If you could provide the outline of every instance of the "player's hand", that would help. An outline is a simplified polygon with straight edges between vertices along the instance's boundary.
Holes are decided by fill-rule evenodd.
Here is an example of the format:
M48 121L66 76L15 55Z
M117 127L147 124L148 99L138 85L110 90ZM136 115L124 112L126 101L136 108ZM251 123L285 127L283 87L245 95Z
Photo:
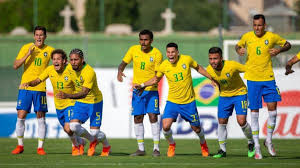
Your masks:
M21 84L19 88L21 89L25 89L29 87L29 84L28 83L25 83Z
M285 69L286 68L285 76L286 75L288 75L294 72L295 71L290 68L293 68L289 65L286 65Z
M246 52L246 48L241 48L237 50L237 52L240 56L244 56L244 55Z
M58 91L60 92L56 94L56 97L59 99L66 99L67 97L65 93L61 91Z
M133 88L138 90L142 88L140 84L133 83Z
M216 87L220 88L219 83L213 79L214 80L210 80L212 81L212 85L215 87Z
M123 77L126 77L124 73L120 71L118 71L117 79L119 82L123 82Z
M280 53L280 49L275 48L271 48L270 50L269 48L269 52L271 56L275 56Z

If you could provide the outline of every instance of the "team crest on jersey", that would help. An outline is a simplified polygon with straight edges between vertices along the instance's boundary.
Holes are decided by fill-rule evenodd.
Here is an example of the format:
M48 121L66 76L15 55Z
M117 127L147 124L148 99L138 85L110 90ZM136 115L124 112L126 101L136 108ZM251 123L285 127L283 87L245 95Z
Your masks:
M230 74L228 73L225 74L227 75L225 76L230 77Z
M186 65L184 64L182 64L182 68L185 69L186 69Z
M68 81L68 76L66 76L64 77L65 81Z
M47 52L44 52L44 56L47 57L48 56Z
M154 61L153 57L150 57L150 62L153 62Z
M269 41L267 40L265 40L265 44L268 45L269 43Z

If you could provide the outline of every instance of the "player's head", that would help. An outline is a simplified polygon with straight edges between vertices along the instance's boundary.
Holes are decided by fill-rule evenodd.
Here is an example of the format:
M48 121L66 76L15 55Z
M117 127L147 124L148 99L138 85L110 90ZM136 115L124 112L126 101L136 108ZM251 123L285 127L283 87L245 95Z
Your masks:
M45 40L47 36L46 33L47 35L46 31L46 28L42 26L36 26L34 29L34 35L35 45L40 48L43 47L44 43Z
M149 52L151 49L151 45L153 41L153 33L149 30L145 30L147 29L143 30L139 33L139 42L143 51Z
M64 69L67 62L67 57L65 52L61 49L56 49L51 53L51 57L52 61L54 67L57 72L62 72Z
M76 48L72 50L71 51L69 55L70 59L70 63L72 66L73 70L78 71L80 71L85 62L84 61L84 56L83 51L77 48Z
M253 18L253 29L256 35L256 36L261 37L264 35L266 26L265 17L265 16L261 14L256 14L258 15L254 15Z
M166 54L168 59L170 63L175 64L178 60L179 56L178 45L176 43L170 42L172 43L168 43L166 46Z
M223 60L222 53L222 49L218 47L211 47L209 50L209 63L213 68L217 70L221 70L223 66Z

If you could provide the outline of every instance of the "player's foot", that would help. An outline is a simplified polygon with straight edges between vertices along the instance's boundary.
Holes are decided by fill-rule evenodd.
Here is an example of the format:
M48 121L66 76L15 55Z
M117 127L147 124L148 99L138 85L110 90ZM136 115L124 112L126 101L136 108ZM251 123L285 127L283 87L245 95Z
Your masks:
M261 152L260 147L255 147L255 159L262 159L262 155Z
M81 155L80 152L80 146L76 147L77 146L73 146L72 149L72 156L77 156Z
M130 156L145 156L146 154L146 152L144 151L142 151L138 149L136 152L131 154Z
M248 157L254 157L255 153L254 147L254 143L249 143L248 146Z
M88 150L88 154L86 155L90 156L93 156L95 153L95 149L98 143L97 139L95 140L92 142L91 142Z
M107 146L109 147L103 147L102 152L100 156L105 157L109 156L109 154L111 150L111 146Z
M175 153L176 143L172 144L169 144L169 146L167 154L168 157L174 157L175 155Z
M43 148L38 148L37 150L37 154L40 155L46 155L46 153Z
M217 158L227 157L226 156L226 152L225 152L221 149L220 149L217 154L212 157Z
M15 149L10 153L15 154L19 154L23 153L24 149L24 146L18 145L17 145Z
M82 141L83 139L83 143L79 145L79 149L80 155L83 155L84 154L84 150L86 142L83 138Z
M199 145L201 145L202 155L204 157L210 156L209 155L209 149L208 149L206 141L205 142L205 143Z
M156 149L155 149L152 154L152 156L156 157L160 156L160 151Z
M269 154L272 156L276 156L276 153L274 147L272 143L268 143L265 139L264 144L264 145L268 150Z

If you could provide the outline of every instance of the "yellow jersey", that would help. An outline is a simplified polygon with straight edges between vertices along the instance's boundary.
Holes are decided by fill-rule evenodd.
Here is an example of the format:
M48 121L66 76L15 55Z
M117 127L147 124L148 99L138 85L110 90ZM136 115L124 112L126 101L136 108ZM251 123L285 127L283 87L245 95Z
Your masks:
M300 59L300 51L297 55L297 58Z
M270 81L275 79L273 70L272 65L271 57L269 53L269 49L274 48L275 45L278 45L282 47L286 42L286 40L282 38L277 34L270 32L265 32L265 34L261 37L257 37L253 31L247 33L245 33L240 40L237 45L241 47L243 47L247 49L247 55L246 66L245 79L253 81Z
M246 69L244 65L241 64L234 61L224 61L222 70L220 71L215 70L210 64L206 69L209 74L210 74L212 78L218 82L220 86L220 96L225 97L229 97L242 95L247 94L247 89L242 79L239 74L245 72Z
M141 46L142 45L135 45L131 47L130 47L123 59L124 62L128 64L132 61L133 63L133 83L140 84L141 84L149 80L154 77L157 70L162 61L163 56L159 50L155 48L152 48L151 52L146 53L142 51ZM152 85L154 86L149 86L144 89L147 91L156 91L158 90L157 85Z
M89 104L94 104L99 102L103 100L102 94L98 87L96 74L92 67L90 65L86 64L84 64L80 72L75 71L74 75L72 75L72 81L74 82L75 86L75 93L78 93L82 91L82 87L85 87L91 90L89 92L88 94L85 98L81 99L77 99L76 101ZM71 65L70 67L67 67L72 69Z
M165 75L168 81L169 88L168 97L168 101L178 104L187 104L195 100L195 95L192 82L191 69L192 68L196 68L198 65L196 61L191 58L193 57L186 55L180 55L178 59L177 63L174 64L170 63L168 59L164 60L161 65L160 65L156 75L157 77L161 77Z
M56 94L60 91L61 91L65 93L72 94L75 90L74 84L71 78L72 74L73 74L76 72L67 67L72 66L68 64L65 68L63 72L58 74L53 65L47 67L43 72L38 78L42 81L45 81L49 77L53 88L54 96L54 100L56 109L61 110L70 106L73 106L74 104L74 100L70 99L58 99L56 98Z
M21 81L21 84L29 82L39 77L39 76L47 67L51 58L51 54L54 49L54 48L49 46L45 44L42 48L37 48L39 47L33 46L34 50L31 55L27 58L24 64L24 70ZM18 60L22 58L28 53L30 46L34 44L35 43L29 43L25 45L24 45L19 52L17 57L16 60ZM46 84L47 83L43 82L38 85L34 87L29 87L24 90L40 91L45 92L46 90Z

